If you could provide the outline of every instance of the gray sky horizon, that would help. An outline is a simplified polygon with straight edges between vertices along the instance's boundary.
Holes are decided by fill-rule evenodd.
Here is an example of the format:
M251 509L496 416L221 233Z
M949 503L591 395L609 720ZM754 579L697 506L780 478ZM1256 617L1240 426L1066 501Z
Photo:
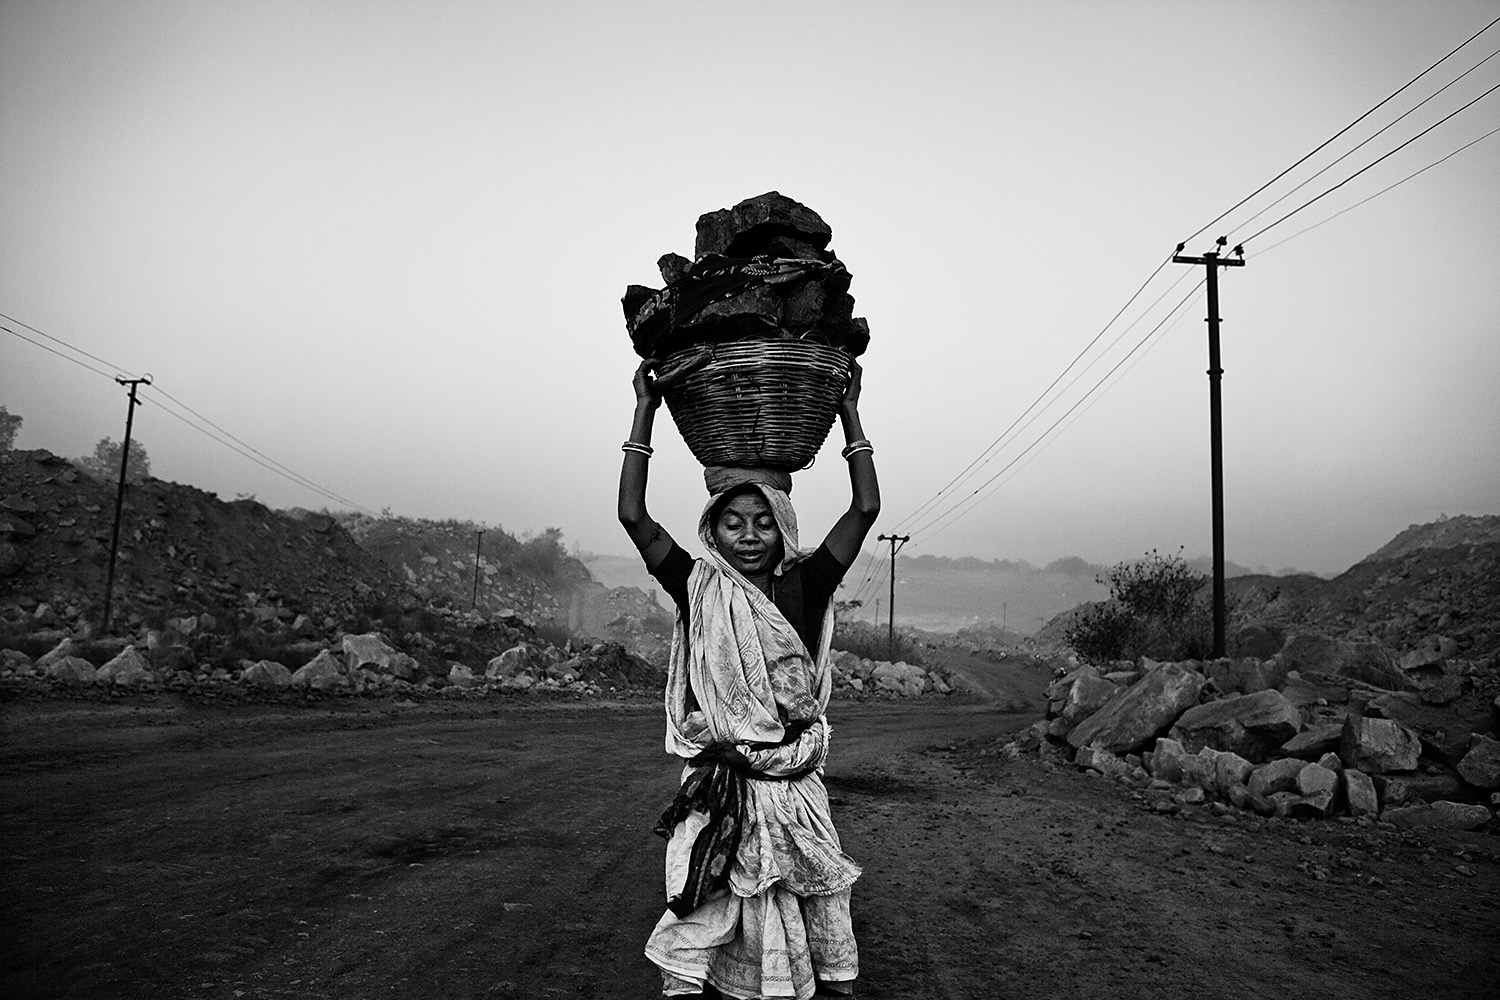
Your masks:
M621 443L630 428L632 353L618 300L629 282L659 286L658 256L692 251L697 216L776 189L822 214L871 332L862 408L885 494L877 532L912 534L904 553L1108 564L1147 552L1210 552L1207 354L1200 269L1163 263L1181 239L1192 254L1247 238L1467 103L1475 104L1245 246L1247 266L1221 272L1227 559L1248 566L1339 573L1411 524L1459 514L1500 514L1500 242L1500 135L1497 57L1337 164L1334 159L1498 49L1497 26L1320 155L1191 240L1192 235L1496 18L1494 3L845 3L791 5L143 2L126 5L20 2L0 6L0 312L96 357L90 360L7 319L0 324L99 370L94 372L0 330L0 403L26 420L16 444L76 457L123 433L127 395L108 375L152 373L133 427L158 477L282 507L347 506L277 475L190 427L210 421L251 450L372 511L485 522L519 534L555 527L588 552L630 553L613 513ZM705 497L700 471L663 408L656 425L651 512L686 545ZM794 478L805 544L817 540L848 502L837 426L814 466ZM987 451L1102 329L1100 338L1014 436ZM938 493L977 458L973 477Z

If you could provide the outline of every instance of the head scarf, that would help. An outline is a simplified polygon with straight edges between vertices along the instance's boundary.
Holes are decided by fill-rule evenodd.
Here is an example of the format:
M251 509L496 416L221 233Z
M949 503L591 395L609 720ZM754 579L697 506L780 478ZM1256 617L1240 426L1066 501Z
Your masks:
M784 472L756 469L735 469L719 467L705 470L706 479L712 471L720 475L709 480L711 495L700 517L698 535L715 561L723 568L728 568L718 550L712 523L714 506L723 495L742 486L749 485L755 487L766 500L780 531L783 550L781 560L774 571L777 576L808 555L800 549L796 514L789 498L790 476Z

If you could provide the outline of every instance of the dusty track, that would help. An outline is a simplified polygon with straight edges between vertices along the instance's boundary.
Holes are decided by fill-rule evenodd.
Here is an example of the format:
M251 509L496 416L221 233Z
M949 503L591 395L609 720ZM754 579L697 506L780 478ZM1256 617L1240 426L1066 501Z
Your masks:
M640 947L660 911L660 842L648 832L677 778L661 747L660 708L653 704L499 706L342 704L335 708L206 707L163 697L113 704L13 701L0 709L0 837L5 859L0 996L30 997L296 998L655 997L658 982ZM854 896L866 998L1408 996L1488 997L1500 975L1500 842L1487 835L1406 836L1334 823L1272 824L1200 810L1176 817L1147 813L1124 788L1070 770L978 753L1031 718L983 706L923 702L833 705L834 747L827 778L846 849L867 868Z

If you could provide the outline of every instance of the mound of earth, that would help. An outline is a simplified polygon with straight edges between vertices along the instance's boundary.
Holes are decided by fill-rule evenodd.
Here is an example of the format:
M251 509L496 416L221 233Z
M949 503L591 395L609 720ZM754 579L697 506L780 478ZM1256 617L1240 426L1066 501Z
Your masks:
M561 645L571 637L617 641L649 657L661 655L671 622L643 592L606 590L594 581L584 565L564 552L555 529L527 539L457 521L436 522L301 510L275 511L253 500L226 501L194 487L149 478L128 488L122 510L109 633L147 645L150 636L189 618L200 631L192 646L200 662L238 656L254 659L309 641L336 646L341 635L378 630L436 677L446 676L448 660L481 665L518 642ZM40 630L49 638L100 635L115 509L115 484L98 481L46 450L0 452L0 622L8 635Z
M1257 622L1275 626L1287 633L1314 632L1349 640L1376 640L1398 654L1442 640L1454 642L1458 656L1480 660L1500 652L1500 517L1458 516L1411 527L1342 574L1328 580L1304 574L1282 576L1246 575L1226 579L1226 590L1231 602L1231 633L1236 623ZM1067 626L1086 604L1053 617L1033 638L1040 648L1062 648Z

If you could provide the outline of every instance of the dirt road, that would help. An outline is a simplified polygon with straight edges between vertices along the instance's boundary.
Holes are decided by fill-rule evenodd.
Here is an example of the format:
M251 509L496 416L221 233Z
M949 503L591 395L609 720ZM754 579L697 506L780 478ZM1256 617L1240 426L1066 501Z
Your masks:
M659 984L640 947L661 910L661 843L648 832L676 784L676 769L663 753L657 704L341 703L325 707L213 706L144 695L127 703L11 701L0 708L0 850L3 854L0 996L11 998L652 998ZM1490 835L1408 835L1336 823L1277 823L1195 809L1178 816L1151 813L1123 787L1064 768L980 753L1032 717L984 705L922 701L833 705L834 745L827 778L846 849L867 869L854 894L865 998L1408 996L1489 998L1500 975L1500 840Z

